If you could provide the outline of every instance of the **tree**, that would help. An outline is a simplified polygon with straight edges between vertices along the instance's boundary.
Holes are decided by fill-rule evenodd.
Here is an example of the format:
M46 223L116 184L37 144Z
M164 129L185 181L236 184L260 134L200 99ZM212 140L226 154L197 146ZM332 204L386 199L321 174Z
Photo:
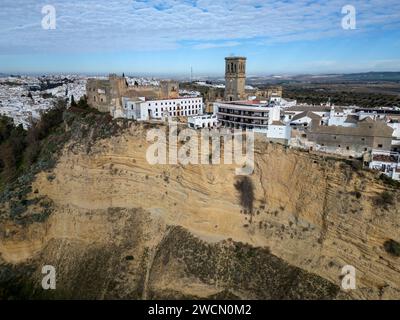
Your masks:
M73 95L71 95L71 107L75 107L78 105L76 103Z
M77 106L80 108L89 108L89 106L87 102L87 96L85 95L83 96L82 96L78 102Z
M250 224L252 221L253 207L253 203L255 198L254 193L254 186L251 179L246 176L244 176L237 180L234 186L239 193L240 195L240 203L245 210L249 212L250 216Z

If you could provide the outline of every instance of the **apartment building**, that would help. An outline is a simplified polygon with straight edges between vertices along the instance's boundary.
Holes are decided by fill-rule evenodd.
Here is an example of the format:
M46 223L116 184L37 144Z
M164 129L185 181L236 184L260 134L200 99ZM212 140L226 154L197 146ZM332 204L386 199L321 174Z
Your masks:
M122 98L123 104L123 108L114 110L112 114L114 118L125 118L143 121L154 119L159 119L159 120L170 117L186 117L202 115L203 113L203 98L199 97L184 97L186 98L166 99L145 100L145 98L134 99L126 98Z

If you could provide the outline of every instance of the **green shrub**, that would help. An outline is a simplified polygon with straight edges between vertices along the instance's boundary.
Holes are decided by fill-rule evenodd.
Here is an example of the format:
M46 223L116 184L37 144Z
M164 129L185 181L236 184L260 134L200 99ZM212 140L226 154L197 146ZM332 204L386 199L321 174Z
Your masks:
M400 188L400 182L393 179L392 179L386 175L385 174L381 174L379 177L380 180L386 185L396 188Z
M354 196L358 199L360 199L362 195L359 191L354 191L350 193L350 194Z
M400 257L400 243L394 240L390 239L391 240L387 240L384 244L384 249L390 254L397 257Z
M386 209L390 206L394 204L394 198L393 194L387 191L383 191L383 192L376 196L373 200L373 201L376 206L383 207Z
M235 186L236 190L238 190L240 194L240 203L243 208L249 211L250 215L253 211L254 193L254 187L252 182L250 178L246 176L243 177L236 181Z

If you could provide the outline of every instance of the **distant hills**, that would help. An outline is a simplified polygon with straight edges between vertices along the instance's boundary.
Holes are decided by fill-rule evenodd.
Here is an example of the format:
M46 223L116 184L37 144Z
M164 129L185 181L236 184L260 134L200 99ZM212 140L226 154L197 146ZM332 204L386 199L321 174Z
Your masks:
M363 81L400 81L400 72L369 72L367 73L361 73L347 74L341 75L342 78L347 80L358 81L356 80Z
M345 74L341 73L335 74L299 74L295 75L291 74L281 74L260 76L258 75L248 75L247 80L248 84L267 83L290 83L295 82L302 83L300 82L317 83L332 83L355 82L400 82L400 72L366 72L362 73L353 73ZM198 79L201 80L207 80L215 82L224 82L224 76L205 76ZM9 77L20 77L20 75L16 75L3 73L0 72L0 78ZM187 80L186 78L176 77L171 77L181 81Z
M357 82L400 82L400 72L368 72L364 73L336 74L321 74L315 75L311 74L289 75L280 75L258 76L248 76L248 82L253 84L262 83L290 83L294 82L303 83L334 83Z

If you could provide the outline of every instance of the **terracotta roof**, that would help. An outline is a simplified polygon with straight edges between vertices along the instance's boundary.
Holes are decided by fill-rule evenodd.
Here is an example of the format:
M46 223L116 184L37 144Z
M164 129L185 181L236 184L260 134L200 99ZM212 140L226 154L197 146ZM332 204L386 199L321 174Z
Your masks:
M387 162L396 163L397 163L399 159L398 158L397 156L392 155L378 154L374 154L372 157L373 161Z

